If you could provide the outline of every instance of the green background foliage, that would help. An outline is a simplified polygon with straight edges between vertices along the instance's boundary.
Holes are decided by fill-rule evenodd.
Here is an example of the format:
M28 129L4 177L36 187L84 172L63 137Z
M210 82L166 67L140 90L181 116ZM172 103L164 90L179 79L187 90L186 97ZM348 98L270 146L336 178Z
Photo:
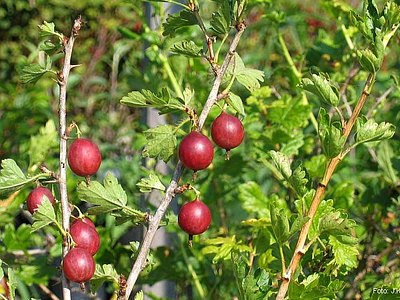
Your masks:
M351 147L332 178L314 219L308 237L311 242L288 293L290 299L312 299L379 298L372 288L400 288L400 272L398 265L400 199L399 195L400 145L398 127L400 117L399 86L400 48L397 34L384 52L378 27L389 33L392 23L399 22L400 10L388 7L384 17L377 17L387 2L362 1L291 1L249 0L245 16L247 28L238 46L234 64L230 66L221 87L228 90L228 111L241 117L247 134L243 144L232 151L230 160L225 160L225 151L216 148L212 166L198 173L194 185L212 212L212 225L206 233L194 239L193 248L187 248L187 236L180 230L176 220L176 208L195 196L192 190L178 196L163 221L172 243L151 251L148 265L140 276L139 284L151 284L166 279L175 283L177 299L273 299L278 289L283 265L289 263L302 225L307 221L306 213L329 159L341 153L344 145ZM68 198L85 213L91 213L101 237L101 247L96 257L97 269L91 288L93 292L103 283L109 296L117 291L119 274L128 275L139 245L132 238L132 232L140 232L146 219L157 207L148 201L150 190L164 191L172 174L159 174L157 160L165 161L169 170L177 163L176 148L183 136L191 130L192 123L187 112L200 112L213 83L213 72L202 54L208 47L193 15L187 11L167 11L162 3L151 1L157 18L150 28L144 2L115 0L103 1L25 1L3 0L0 4L0 133L0 187L14 185L14 189L0 190L0 278L5 274L21 299L46 298L40 285L59 288L61 236L54 225L60 220L60 208L45 203L34 218L26 211L25 199L37 180L44 181L49 177L38 171L42 163L55 172L58 167L57 101L58 89L52 73L48 72L34 84L21 82L21 75L50 65L42 50L47 49L55 72L60 67L62 54L56 52L57 38L45 45L37 25L54 22L56 31L68 35L74 18L81 14L85 22L76 42L72 63L80 66L72 70L68 88L68 121L77 123L84 136L92 138L99 144L104 160L90 187L68 171ZM198 1L207 31L215 35L220 64L227 50L226 36L233 13L230 6L234 1L208 1ZM371 71L377 71L376 81L348 144L342 138L342 117L347 120ZM145 108L155 108L165 116L167 125L148 127ZM202 132L209 136L210 123L222 110L214 105ZM192 183L192 173L186 170L180 183ZM51 184L54 193L58 195L57 185Z

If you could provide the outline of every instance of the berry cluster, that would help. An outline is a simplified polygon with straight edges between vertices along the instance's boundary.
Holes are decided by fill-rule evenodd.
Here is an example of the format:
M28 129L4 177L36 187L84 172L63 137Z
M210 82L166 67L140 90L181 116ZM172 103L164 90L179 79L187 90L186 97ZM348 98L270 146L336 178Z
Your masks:
M192 131L186 136L182 140L179 147L179 157L184 166L196 172L207 168L212 162L214 155L214 151L213 146L208 137L196 131ZM215 144L227 151L227 157L229 160L229 151L242 143L244 136L244 129L240 119L225 112L222 112L213 122L211 128L211 135ZM189 234L189 236L201 234L207 230L211 222L211 213L207 205L202 202L198 197L196 199L183 205L178 216L178 222L182 230Z
M63 260L63 270L66 277L70 280L79 283L83 283L90 280L93 276L95 271L95 262L93 257L97 252L100 246L100 237L92 220L86 217L82 217L74 220L70 227L69 234L73 241L72 243L73 247L68 252ZM101 154L97 145L91 140L82 138L78 138L70 145L68 153L68 163L71 169L75 174L80 176L89 177L97 172L101 164ZM30 192L27 199L27 207L30 213L34 214L42 203L46 198L54 205L55 201L55 197L49 189L45 187L39 186Z

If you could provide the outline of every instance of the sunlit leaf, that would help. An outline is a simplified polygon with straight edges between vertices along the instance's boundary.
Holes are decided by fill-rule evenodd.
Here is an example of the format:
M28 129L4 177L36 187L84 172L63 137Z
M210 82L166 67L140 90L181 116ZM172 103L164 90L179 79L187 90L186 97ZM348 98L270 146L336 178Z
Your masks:
M201 57L202 55L202 48L197 46L193 41L189 41L185 40L178 43L176 43L172 46L171 50L172 52L177 54L181 54L188 57Z
M179 29L189 26L192 26L197 24L197 20L193 13L190 13L192 12L185 10L183 10L178 13L179 14L169 15L165 23L163 23L163 29L164 27L163 35L166 36L174 36Z
M366 121L364 118L358 118L356 125L356 143L364 143L368 142L379 141L389 139L394 135L395 131L395 126L389 123L383 122L378 124L374 120L370 119Z
M57 221L56 216L54 208L52 204L46 196L44 194L43 199L43 200L41 204L38 208L33 215L33 219L32 230L36 231L50 224L58 222Z
M146 130L144 133L147 142L143 151L143 155L146 157L151 157L163 160L166 162L174 155L177 145L177 141L174 130L175 130L175 127L170 125L162 125Z
M138 184L137 182L137 185L139 188L141 192L150 192L154 189L165 191L165 187L162 183L157 175L153 173L150 173L148 178L142 178Z
M302 79L299 86L305 90L310 92L314 94L321 100L328 104L334 106L338 106L339 102L339 91L337 87L329 80L321 74L311 74L311 78L306 78Z
M115 284L118 284L119 280L119 275L112 265L110 264L104 264L102 265L96 264L96 269L94 274L90 282L91 284L91 289L93 292L97 291L100 286L106 281L111 282Z

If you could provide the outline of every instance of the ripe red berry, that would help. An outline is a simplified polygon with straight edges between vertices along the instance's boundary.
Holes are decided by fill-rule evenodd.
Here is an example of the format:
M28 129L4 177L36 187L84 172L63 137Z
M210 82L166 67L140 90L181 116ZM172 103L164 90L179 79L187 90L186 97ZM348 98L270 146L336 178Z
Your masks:
M99 249L100 243L100 239L98 234L95 228L81 220L77 220L70 226L70 233L74 241L77 245L77 247L86 249L91 255L95 255Z
M180 210L178 217L178 221L180 228L190 235L196 235L201 234L207 230L210 225L211 221L211 213L207 205L203 203L200 199L196 199L183 205Z
M51 203L54 204L55 200L53 195L51 191L47 188L43 187L38 187L33 190L30 193L27 198L27 207L30 213L33 214L37 209L42 202L44 198L45 195Z
M95 229L96 229L96 228L93 222L90 218L86 217L82 218L80 218L73 221L71 226L76 223L81 222L82 222L90 226Z
M74 173L80 176L89 176L95 174L98 170L101 164L101 160L102 160L100 151L97 145L92 141L88 139L82 138L77 139L70 145L68 153L68 162L71 169Z
M207 168L211 163L213 159L214 153L213 145L209 139L204 135L196 131L193 131L184 137L180 144L179 149L179 157L182 162L184 166L195 171L201 170Z
M95 270L95 262L92 256L87 250L82 248L77 247L70 250L64 258L63 263L63 270L66 277L70 280L79 283L87 282L93 277Z
M211 135L214 142L220 147L228 151L240 145L243 140L244 136L244 129L242 124L240 120L236 117L226 113L222 112L214 121L211 127Z

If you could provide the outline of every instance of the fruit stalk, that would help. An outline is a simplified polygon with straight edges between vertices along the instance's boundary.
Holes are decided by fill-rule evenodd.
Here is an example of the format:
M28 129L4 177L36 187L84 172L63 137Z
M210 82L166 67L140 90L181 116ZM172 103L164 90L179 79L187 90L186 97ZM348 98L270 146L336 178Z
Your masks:
M284 300L286 294L293 275L307 249L305 245L309 230L319 205L323 198L328 184L336 168L347 152L344 150L329 161L323 178L319 184L309 210L307 215L309 219L303 226L300 233L293 256L288 267L283 275L282 282L276 300ZM347 140L355 123L358 116L362 109L375 81L375 75L371 73L368 77L361 95L352 114L343 129L343 135Z
M175 195L175 190L178 186L179 181L183 170L183 166L180 160L178 162L171 181L166 191L166 193L159 206L154 216L149 221L148 229L145 235L136 260L132 268L127 281L126 293L124 297L120 297L120 300L128 299L131 293L141 271L145 267L148 254L150 250L150 247L160 223L170 203ZM245 23L243 22L236 26L237 31L230 45L228 53L226 55L222 65L218 71L212 87L206 102L200 115L198 126L195 130L200 131L203 126L208 115L212 107L217 100L219 90L223 77L236 50L237 46L246 27Z
M67 127L67 112L66 107L67 85L70 72L73 66L71 66L71 59L74 43L82 24L82 20L80 15L74 22L70 37L64 40L64 61L62 70L58 75L58 83L60 91L59 98L59 132L60 140L59 173L60 171L59 179L60 197L62 212L62 224L64 231L69 232L71 209L68 201L67 190L67 180L66 176L67 160L67 135L66 131ZM63 273L61 277L63 300L71 300L71 293L68 280L65 277ZM68 252L69 248L68 243L64 243L63 248L63 258Z

